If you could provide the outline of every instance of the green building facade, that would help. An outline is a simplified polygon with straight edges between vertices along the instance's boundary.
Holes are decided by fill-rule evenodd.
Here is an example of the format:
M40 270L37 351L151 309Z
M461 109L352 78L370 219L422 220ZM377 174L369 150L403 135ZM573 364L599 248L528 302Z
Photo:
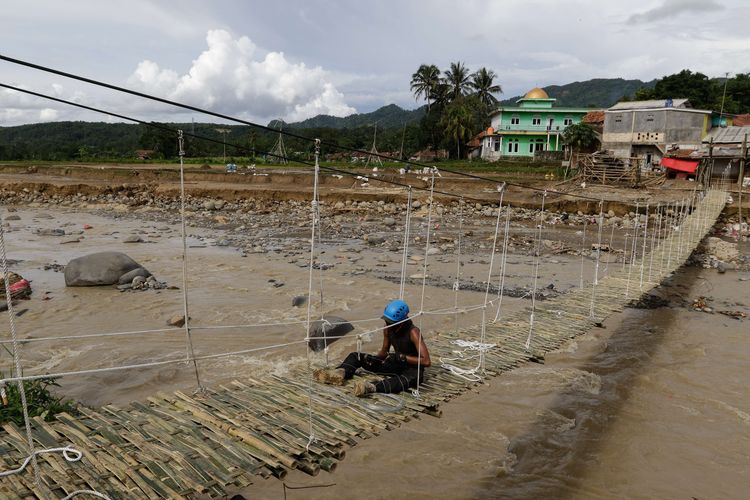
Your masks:
M491 125L482 138L480 157L491 162L502 157L533 157L536 152L547 151L563 151L562 134L567 126L579 123L590 109L584 108L553 107L556 99L549 97L545 91L539 88L534 88L517 101L518 107L500 107L490 115Z

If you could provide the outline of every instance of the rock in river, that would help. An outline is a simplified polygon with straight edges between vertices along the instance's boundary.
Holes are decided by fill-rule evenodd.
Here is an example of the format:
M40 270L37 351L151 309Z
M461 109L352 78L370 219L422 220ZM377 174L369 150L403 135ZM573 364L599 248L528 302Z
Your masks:
M353 325L344 319L336 316L327 315L321 320L316 320L310 325L308 346L314 351L318 352L322 351L329 345L350 332L354 329Z
M91 254L73 259L66 265L64 274L66 286L89 286L121 284L120 280L126 274L139 269L145 270L142 266L124 253L108 251ZM135 275L144 275L139 272Z

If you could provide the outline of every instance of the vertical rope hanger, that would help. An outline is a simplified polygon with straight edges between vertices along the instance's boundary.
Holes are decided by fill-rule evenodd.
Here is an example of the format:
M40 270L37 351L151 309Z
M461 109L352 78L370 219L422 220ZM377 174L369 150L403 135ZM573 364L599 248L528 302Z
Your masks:
M320 222L318 218L319 213L317 208L319 196L318 194L319 184L319 172L320 140L315 138L315 163L314 172L313 195L311 205L311 226L310 249L310 258L308 280L308 297L305 338L309 343L309 334L311 325L312 309L312 300L313 274L315 254L316 232L317 227ZM306 343L305 347L307 356L308 384L308 418L309 434L306 449L315 441L315 437L313 419L313 405L312 401L313 387L313 374L310 349Z
M498 208L494 235L489 268L482 311L482 321L480 343L484 345L485 343L486 331L486 312L493 268L497 242L499 231L502 212L502 207L506 185L503 183L498 189L500 192L500 199ZM484 371L484 362L485 352L482 348L479 353L480 359L479 367Z
M632 240L630 261L628 269L626 288L625 294L625 298L628 298L629 296L630 285L633 268L637 255L636 251L638 238L639 216L639 201L636 204L636 210L634 219L633 230L633 235Z
M15 322L15 313L10 286L9 267L6 254L5 241L5 233L2 220L0 220L0 263L2 267L7 310L12 343L12 354L16 376L21 376L22 370L19 347ZM21 401L27 441L28 451L31 461L34 477L34 484L41 490L42 484L40 479L39 468L36 457L36 452L31 429L26 391L22 381L18 380L17 385Z
M537 247L532 294L532 305L529 322L529 330L526 342L525 343L525 348L529 350L533 334L537 287L538 281L539 267L542 248L541 240L542 236L542 231L544 219L544 211L547 192L546 189L543 193L538 229Z
M510 203L506 207L506 217L504 229L503 248L503 253L501 259L501 276L498 288L497 300L498 302L493 324L499 321L501 311L506 273L507 257L507 252L509 240L509 234L511 210Z
M646 250L648 239L648 232L649 208L649 204L646 204L645 218L643 239L642 250L640 273L640 285L639 289L642 290L643 288L644 274L644 267L646 254Z
M456 278L453 287L455 295L454 296L455 322L455 331L458 335L459 325L458 299L460 286L461 266L461 247L463 227L463 210L464 200L462 196L459 201L459 220L456 257Z
M581 249L580 277L579 287L582 291L584 287L584 281L583 274L584 270L585 254L584 252L585 246L586 235L588 220L587 216L584 216L584 223L582 232Z
M423 334L422 331L425 294L427 273L427 264L430 247L430 242L432 219L432 215L434 203L434 195L435 175L437 168L433 167L431 175L431 182L427 225L425 251L425 255L423 263L422 284L419 315L420 319L419 323L420 339ZM419 392L421 381L421 349L422 341L418 346L418 359L417 384L416 389L412 392L415 398L421 397Z
M648 282L651 282L652 274L655 245L656 236L659 232L661 227L661 205L662 204L658 203L656 212L655 219L656 228L652 230L651 242L650 251L650 257L648 277Z
M596 288L598 284L599 271L602 241L603 219L604 219L603 212L603 207L604 199L599 202L600 210L598 225L597 247L595 269L592 285L592 291L590 313L590 318L595 319L595 302Z
M407 206L404 228L404 239L402 257L402 263L399 294L399 299L403 300L404 296L407 265L410 233L410 225L412 202L412 197L413 195L411 186L408 187Z
M197 386L197 391L201 391L205 390L201 382L194 351L190 326L188 294L188 283L187 278L188 270L186 232L186 209L184 173L184 138L182 130L178 130L178 140L180 164L180 213L181 225L182 255L183 304L184 320L184 325L186 344L186 363L192 360Z

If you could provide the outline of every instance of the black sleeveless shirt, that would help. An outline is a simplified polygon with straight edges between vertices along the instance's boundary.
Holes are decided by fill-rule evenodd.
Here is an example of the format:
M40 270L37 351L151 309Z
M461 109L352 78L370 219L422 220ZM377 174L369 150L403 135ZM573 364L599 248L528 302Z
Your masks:
M418 356L418 346L414 345L410 337L410 332L414 327L413 322L410 320L396 326L396 328L389 329L389 340L396 353L400 353L411 356Z

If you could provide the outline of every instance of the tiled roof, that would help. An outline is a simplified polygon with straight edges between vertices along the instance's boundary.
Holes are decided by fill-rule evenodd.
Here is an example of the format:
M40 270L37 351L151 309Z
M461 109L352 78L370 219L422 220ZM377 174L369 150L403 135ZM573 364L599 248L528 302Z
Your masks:
M732 120L734 126L736 126L745 127L750 126L750 114L745 114L741 115L736 115Z
M594 124L599 123L603 123L605 114L604 111L599 110L597 111L590 111L580 120L584 123Z

